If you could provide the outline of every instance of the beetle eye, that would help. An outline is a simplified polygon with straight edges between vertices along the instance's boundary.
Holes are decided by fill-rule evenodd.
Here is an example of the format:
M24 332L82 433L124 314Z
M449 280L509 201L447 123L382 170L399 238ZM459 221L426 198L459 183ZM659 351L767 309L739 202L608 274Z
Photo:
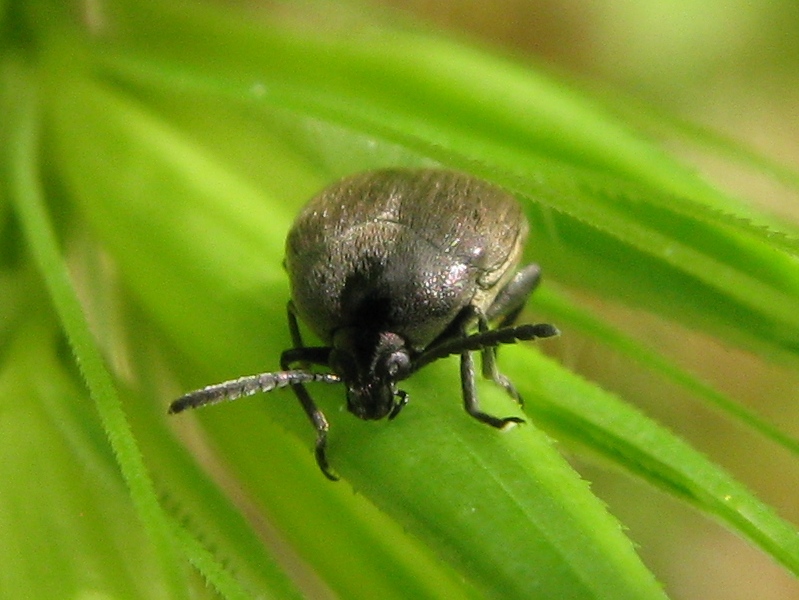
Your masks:
M410 357L406 351L395 351L390 354L383 365L385 378L394 381L403 379L408 375L410 368Z

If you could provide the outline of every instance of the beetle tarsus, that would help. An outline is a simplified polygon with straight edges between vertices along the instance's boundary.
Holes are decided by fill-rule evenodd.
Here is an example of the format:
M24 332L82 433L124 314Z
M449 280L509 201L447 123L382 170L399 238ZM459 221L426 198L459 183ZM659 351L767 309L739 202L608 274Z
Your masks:
M398 390L396 393L397 397L397 401L391 410L388 415L388 419L392 420L397 417L401 410L409 401L408 394L402 390Z
M498 429L505 429L510 425L521 424L525 423L525 420L519 417L504 417L504 418L493 416L479 410L479 407L475 406L469 407L467 405L466 410L471 416L482 423L486 424Z
M520 407L524 407L524 400L508 377L496 370L485 378L491 379L494 383L503 388L506 392Z
M327 436L327 429L322 430L317 430L317 437L315 445L315 456L317 464L325 477L332 481L338 481L339 477L331 470L326 456Z

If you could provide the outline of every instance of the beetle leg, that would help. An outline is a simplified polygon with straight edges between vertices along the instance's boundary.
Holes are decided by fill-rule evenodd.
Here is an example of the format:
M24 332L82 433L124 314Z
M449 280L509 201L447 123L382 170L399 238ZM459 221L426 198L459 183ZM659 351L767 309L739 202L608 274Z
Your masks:
M498 327L505 327L513 324L520 313L529 297L540 282L540 267L535 264L529 264L518 271L510 281L501 289L491 305L486 311L486 319L493 322L496 318L503 317Z
M299 328L295 307L293 301L289 300L287 304L287 319L289 331L295 348L299 348L304 347L304 345Z
M462 394L466 411L477 420L497 428L503 428L510 423L524 423L523 419L516 417L499 418L485 413L480 409L476 393L474 360L470 350L461 351L461 360L460 365ZM486 371L486 352L491 354L489 361L496 373L496 367L493 358L493 348L485 348L481 350L483 354L483 370ZM487 330L488 326L484 315L477 312L478 326ZM462 336L466 336L465 327L462 327ZM494 378L501 386L501 382ZM508 380L508 385L513 389ZM504 378L497 372L496 374Z
M330 480L335 481L339 479L330 469L326 456L327 436L329 428L328 422L324 414L316 405L302 384L297 384L291 386L307 415L311 421L316 431L316 438L314 451L316 460L319 467L325 476Z
M312 424L316 432L315 450L314 451L317 464L325 476L333 482L339 479L330 469L326 455L327 437L329 425L324 413L318 408L308 392L302 384L292 384L291 387ZM305 365L311 363L327 365L327 358L330 352L330 348L324 347L299 347L284 351L281 355L281 368L287 370L293 362ZM292 332L292 338L302 344L296 319L293 313L293 305L289 303L288 313L289 317L289 327Z
M305 348L299 326L299 325L296 313L296 309L292 300L289 300L287 304L287 322L294 349ZM301 368L306 369L310 366L304 357L299 363Z
M305 365L313 364L327 366L330 352L330 347L301 347L285 350L281 355L281 369L286 370L293 370L292 365L300 364Z
M329 428L328 422L323 412L318 408L308 392L302 384L293 384L291 387L312 424L316 432L315 451L315 455L317 463L325 476L329 479L335 481L339 478L330 470L326 455L327 436Z
M388 415L388 420L393 420L398 415L401 410L409 401L408 396L406 392L402 390L395 391L396 401Z
M496 346L488 346L481 349L482 374L484 378L489 379L501 387L522 407L524 403L523 400L508 377L503 374L498 370L496 356ZM488 322L484 314L478 312L477 317L478 331L482 334L489 332Z
M331 481L337 481L339 478L330 469L326 455L327 437L329 426L328 422L323 412L318 409L308 393L300 384L295 391L301 402L307 414L311 420L316 430L317 436L315 443L314 452L317 463L324 475Z

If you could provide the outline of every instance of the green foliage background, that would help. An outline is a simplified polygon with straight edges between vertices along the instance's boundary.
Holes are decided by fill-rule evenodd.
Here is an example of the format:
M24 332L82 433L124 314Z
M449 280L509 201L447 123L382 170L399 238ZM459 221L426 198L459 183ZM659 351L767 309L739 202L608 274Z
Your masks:
M769 442L776 455L796 463L797 440L710 385L613 311L644 314L688 337L699 334L793 373L799 350L797 225L767 214L709 184L633 127L643 117L622 101L611 102L614 111L542 71L354 4L278 5L261 14L195 2L124 1L72 4L38 0L2 3L2 184L0 188L0 392L3 450L0 454L0 597L375 597L662 598L667 596L618 523L558 450L632 474L722 523L795 575L799 570L797 530L723 469L636 406L665 385L679 387ZM479 426L460 409L456 363L441 361L407 382L413 402L394 423L362 423L342 410L341 390L318 390L318 399L332 420L330 459L344 481L333 486L320 475L310 453L314 434L290 394L282 392L167 420L168 401L193 387L275 367L288 338L285 325L286 279L280 268L284 235L303 201L343 174L375 167L440 164L465 170L504 185L518 195L533 225L528 258L542 264L546 280L526 318L556 322L565 333L560 341L504 349L500 363L525 398L526 425L502 434ZM569 368L569 336L597 338L646 377L648 384L624 400ZM492 413L515 411L502 393L485 384L479 394ZM751 158L745 163L794 186L797 176ZM667 120L652 117L658 129L675 131Z

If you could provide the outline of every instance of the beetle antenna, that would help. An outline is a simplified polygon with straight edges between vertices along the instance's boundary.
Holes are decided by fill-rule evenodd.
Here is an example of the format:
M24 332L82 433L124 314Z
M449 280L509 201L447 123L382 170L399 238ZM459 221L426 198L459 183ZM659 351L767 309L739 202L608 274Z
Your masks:
M474 334L464 337L448 339L424 352L413 362L412 371L414 372L435 361L450 355L460 354L466 351L475 351L490 347L542 338L557 336L560 332L556 327L550 324L525 324L516 326L500 328Z
M247 376L202 388L186 394L171 403L168 410L169 415L179 413L189 408L195 408L252 395L259 392L267 392L292 385L313 382L338 383L342 380L334 373L317 373L301 370L287 370Z

